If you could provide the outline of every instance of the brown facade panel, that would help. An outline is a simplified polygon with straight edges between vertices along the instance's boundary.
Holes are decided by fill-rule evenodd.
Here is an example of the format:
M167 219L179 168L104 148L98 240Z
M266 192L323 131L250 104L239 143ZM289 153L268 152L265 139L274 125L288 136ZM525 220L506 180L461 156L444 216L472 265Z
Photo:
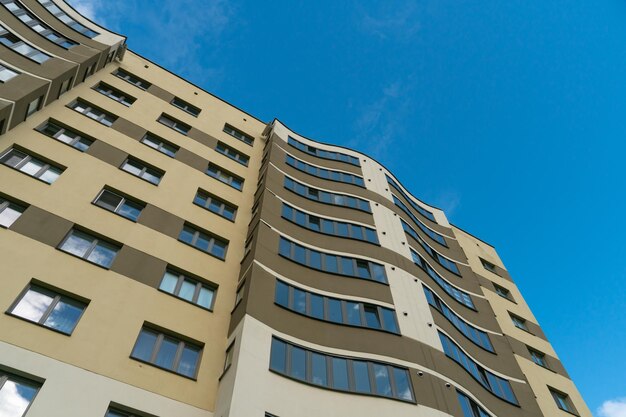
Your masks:
M118 117L111 127L115 130L127 136L136 140L141 140L146 133L148 133L146 129L122 117Z
M167 102L171 102L175 96L171 93L158 86L154 84L152 84L146 91L158 98Z
M153 205L149 204L143 209L137 223L139 223L162 233L175 239L177 239L183 227L185 220Z
M180 148L176 153L175 159L195 169L200 171L205 172L209 164L209 161L192 152L191 152L184 148Z
M73 223L56 215L31 205L25 211L13 224L11 230L43 243L50 246L56 247L63 239L72 228Z
M533 361L531 356L527 345L511 336L506 336L510 345L512 349L512 352L528 360ZM567 378L570 378L568 374L560 360L552 356L545 354L544 358L547 364L547 370L554 372Z
M113 264L111 270L125 276L133 279L154 288L158 288L166 268L168 264L165 261L125 245L119 251Z
M189 132L187 136L194 140L212 149L216 147L218 140L212 136L196 128L192 127Z
M98 140L93 143L86 152L88 154L115 167L120 167L125 160L128 156L127 153L105 142Z

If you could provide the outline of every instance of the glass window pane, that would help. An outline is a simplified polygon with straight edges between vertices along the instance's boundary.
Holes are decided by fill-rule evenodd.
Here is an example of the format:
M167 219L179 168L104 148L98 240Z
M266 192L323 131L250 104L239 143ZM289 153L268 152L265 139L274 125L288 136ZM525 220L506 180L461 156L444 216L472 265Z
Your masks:
M335 358L331 358L332 364L332 368L333 378L332 380L333 384L333 388L341 390L348 390L349 388L348 376L347 361L341 358Z
M284 307L288 307L289 289L289 287L284 283L280 281L276 281L275 298L276 303Z
M35 159L31 159L19 168L19 170L29 175L33 176L42 169L45 164L41 161Z
M195 232L195 231L190 228L185 226L181 232L179 239L187 243L191 244L193 240Z
M361 320L360 303L351 302L346 300L345 304L348 324L359 326L361 325Z
M111 211L115 211L115 210L121 201L122 197L112 192L107 190L103 190L101 194L96 201L96 205Z
M396 393L396 397L402 399L409 400L413 400L413 395L410 384L409 380L409 376L407 370L393 367L393 376L395 384Z
M154 363L159 366L169 369L173 369L173 363L179 344L179 342L173 339L166 337L164 337L162 342L159 348L156 359Z
M140 359L146 361L150 361L152 354L157 338L157 333L151 331L146 329L142 329L131 356L135 358Z
M324 299L322 296L315 294L310 294L310 315L315 318L322 319L324 318Z
M197 304L206 308L211 308L212 306L213 299L214 295L214 290L211 289L203 286L202 288L201 286L200 292L198 298Z
M94 249L89 255L86 259L97 264L108 268L112 264L118 249L114 246L108 243L104 242L98 242L97 246Z
M308 265L312 268L316 269L320 269L322 268L321 261L321 253L316 251L309 251L310 260Z
M171 272L167 271L165 273L162 281L159 288L162 290L173 294L175 290L175 288L179 278L179 276Z
M24 318L36 322L40 320L53 301L55 296L53 293L36 287L31 287L14 308L11 313Z
M306 380L306 354L305 350L295 346L291 346L291 364L290 375L297 379Z
M184 279L182 283L181 288L178 294L179 297L188 301L192 301L195 293L196 287L196 283L191 281L187 279Z
M85 307L84 304L76 301L65 299L61 299L56 305L53 310L44 323L45 326L53 328L67 334L71 334L75 327Z
M28 384L23 382L19 382L9 379L4 384L0 390L0 410L2 417L22 417L38 391L38 387L33 384Z
M357 263L357 268L358 276L362 278L369 279L370 277L370 273L369 266L367 261L357 260L356 265Z
M391 310L384 308L382 308L382 312L384 324L384 329L391 332L398 333L399 331L396 321L394 312Z
M91 246L94 239L83 233L77 231L73 231L71 235L62 243L61 249L72 254L82 257L84 256Z
M366 362L360 361L352 361L354 374L355 388L356 392L369 393L371 392L369 376L368 366Z
M294 288L293 291L293 310L300 313L305 314L306 314L306 292L296 288Z
M278 372L285 373L286 371L286 344L279 340L273 338L272 342L270 362L270 369Z
M372 278L376 281L384 283L388 282L387 281L385 270L384 266L379 264L369 263L372 275Z
M329 298L328 301L328 320L338 323L343 323L343 316L342 312L341 301L337 299Z
M327 378L326 363L326 356L313 352L311 354L311 369L312 373L311 378L311 382L318 385L327 386L328 384Z
M348 226L346 223L342 222L337 222L337 234L340 236L347 237L348 235Z
M22 213L21 207L18 211L17 206L9 205L4 210L0 212L0 225L8 228L12 225L17 218L19 218Z
M342 269L341 273L345 275L355 276L354 270L353 259L344 257L341 257L341 265Z
M197 348L190 346L185 346L183 350L177 371L179 373L190 377L194 377L196 373L196 368L199 356L199 351Z
M295 255L294 260L299 263L304 264L306 264L306 259L305 254L306 256L305 248L301 246L296 244L295 247Z
M60 176L61 172L60 170L54 167L49 167L44 173L39 176L39 180L40 179L50 184L54 182Z
M321 221L322 231L323 233L330 234L334 234L334 222L328 220L322 219Z
M120 208L118 212L121 215L135 221L137 220L143 208L140 204L127 200Z
M376 306L364 305L364 310L367 327L373 328L380 329L381 327L380 319L378 315L378 309Z
M377 364L373 364L373 370L375 378L376 386L376 393L381 395L388 396L392 396L390 380L388 369L387 365Z

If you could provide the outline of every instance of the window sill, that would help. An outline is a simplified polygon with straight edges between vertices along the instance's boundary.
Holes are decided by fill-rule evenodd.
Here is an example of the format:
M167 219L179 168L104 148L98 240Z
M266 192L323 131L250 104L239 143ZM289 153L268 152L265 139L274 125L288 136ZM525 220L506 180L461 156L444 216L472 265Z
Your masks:
M170 369L162 367L147 361L131 356L129 356L129 358L142 364L145 364L150 366L167 372L184 378L187 379L197 382L197 377L192 377L182 374L179 373ZM196 372L198 371L197 369Z
M71 333L66 333L57 329L46 326L42 324L14 314L9 311L6 311L5 314L9 316L17 319L34 325L41 328L52 331L56 333L64 336L69 337L71 336Z

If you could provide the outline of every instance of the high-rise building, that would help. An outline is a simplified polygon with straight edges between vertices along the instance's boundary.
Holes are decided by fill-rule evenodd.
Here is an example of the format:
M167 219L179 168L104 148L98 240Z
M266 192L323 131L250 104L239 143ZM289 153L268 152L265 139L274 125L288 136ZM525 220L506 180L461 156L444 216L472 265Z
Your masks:
M149 417L316 417L320 416L523 417L592 416L493 247L450 223L442 211L415 198L383 164L357 151L311 140L292 131L280 121L263 122L125 48L125 38L91 22L61 0L0 0L0 284L0 411L1 417Z

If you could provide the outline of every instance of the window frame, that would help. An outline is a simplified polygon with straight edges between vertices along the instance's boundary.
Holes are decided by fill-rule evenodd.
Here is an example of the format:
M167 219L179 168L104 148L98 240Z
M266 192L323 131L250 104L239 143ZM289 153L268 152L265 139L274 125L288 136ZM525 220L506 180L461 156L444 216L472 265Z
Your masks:
M128 154L128 156L122 163L119 168L121 170L127 173L151 184L157 187L161 182L166 172ZM125 166L131 162L131 161L137 164L142 165L142 168L139 174L135 174L128 170L124 169ZM148 172L149 169L159 174L159 176L151 174L159 180L155 183L146 178L141 176Z
M100 81L92 87L93 90L129 108L136 100L136 98L127 94L103 81Z
M76 99L69 103L67 106L74 111L96 122L105 126L110 127L119 119L119 117L111 113L80 98L76 98ZM91 113L95 115L97 111L100 113L96 118L88 114ZM77 109L78 106L83 106L83 111Z
M179 146L172 143L148 131L144 134L140 140L140 143L169 157L174 158L179 150L181 150ZM167 146L175 149L175 151L171 154L165 151L166 147ZM156 144L158 140L158 145L155 147L147 143L152 138L152 143Z
M185 221L177 239L181 242L198 250L223 261L225 261L228 251L230 241ZM224 255L221 257L211 251L215 245L216 240L224 243ZM208 248L205 250L195 245L200 237L200 235L204 235L202 239L208 240ZM180 236L186 231L188 233L193 232L193 236L190 243L184 240Z
M206 170L205 169L205 174L214 179L241 192L243 189L245 179L225 169L214 163L210 162ZM233 183L240 184L239 186L233 185ZM212 169L217 170L213 173ZM225 177L228 177L228 180L225 180Z
M0 222L0 228L9 229L15 221L16 221L21 217L28 207L21 204L15 202L11 199L3 197L5 196L0 193L0 221L3 219L2 214L8 209L12 210L15 212L19 212L19 215L8 224L3 224L5 223Z
M225 219L234 223L237 216L238 208L237 206L200 188L198 188L195 196L193 202L196 206L200 207ZM222 213L227 212L227 208L232 209L232 219ZM214 202L219 204L219 210L212 210L211 207ZM200 204L199 200L203 198L206 201L205 204Z
M35 128L36 131L50 138L54 139L58 142L77 150L81 152L86 152L89 148L96 140L72 128L67 127L53 119L48 119L47 121ZM64 134L67 136L75 136L70 142L66 142L58 138ZM50 126L59 129L53 134L46 133L46 130ZM89 142L85 149L75 146L77 143Z
M197 118L202 110L194 105L176 96L170 101L171 105ZM176 103L177 99L180 103L178 104Z
M242 152L224 143L225 142L218 141L215 148L216 152L246 167L249 165L250 157Z
M6 65L7 64L0 63L0 83L3 84L20 75L22 73L12 68ZM1 75L4 74L7 73L7 75Z
M69 255L77 258L99 267L109 270L113 266L118 255L124 245L115 242L106 238L103 238L96 234L74 226L68 232L55 248ZM75 232L88 236L93 239L90 246L84 254L80 256L64 249L63 246L74 233ZM111 261L110 265L106 266L87 259L96 248L101 241L117 249Z
M226 122L222 130L223 132L248 145L249 146L253 146L255 138L251 135L244 132L227 123ZM237 136L238 133L241 137Z
M43 158L23 148L13 145L0 154L0 164L10 168L30 177L40 181L51 186L60 177L65 170L65 167L62 167ZM14 166L9 164L5 161L3 159L13 152L20 153L26 155ZM42 166L36 173L32 174L21 170L21 168L31 161L36 164ZM45 174L50 171L58 175L56 177L51 183L41 178Z
M218 287L216 284L208 283L185 272L183 272L168 265L159 284L158 290L159 291L198 307L213 313L216 300ZM180 291L185 281L189 281L195 284L194 294L191 301L180 296ZM201 288L209 289L212 293L210 307L205 307L197 302L200 296ZM177 277L177 281L173 292L170 292L162 288L165 278L168 273Z
M27 385L33 388L36 388L36 391L29 403L22 413L19 417L23 417L27 415L30 408L36 399L45 381L38 378L37 379L33 379L23 376L21 376L7 370L6 371L4 367L0 369L0 393L7 382L11 381L18 384Z
M537 365L547 369L551 370L547 360L546 354L535 349L529 346L527 346L532 362L533 362Z
M6 28L4 24L0 24L0 39L7 39L7 42L0 41L0 44L4 45L13 52L40 65L52 58L52 56L40 49L34 46ZM28 52L20 52L19 48L24 45L28 50Z
M150 88L152 84L149 82L129 72L124 69L118 67L112 74L118 78L121 79L138 88L145 91ZM136 82L131 81L135 78Z
M146 207L146 203L142 202L110 188L105 186L96 196L92 202L94 205L128 220L137 223L143 211ZM138 214L137 218L132 218L128 216L122 215L118 210L128 201L142 207ZM112 194L120 198L120 201L115 208L112 210L98 203L98 201L105 192Z
M565 393L550 386L548 386L548 389L558 409L559 409L573 415L579 415L569 395Z
M511 319L514 326L518 329L532 334L529 329L527 323L528 322L526 319L519 316L509 311L509 315Z
M161 113L161 114L156 121L161 124L185 136L188 136L189 132L193 127L171 116L166 113ZM171 124L164 122L166 121L172 122Z

